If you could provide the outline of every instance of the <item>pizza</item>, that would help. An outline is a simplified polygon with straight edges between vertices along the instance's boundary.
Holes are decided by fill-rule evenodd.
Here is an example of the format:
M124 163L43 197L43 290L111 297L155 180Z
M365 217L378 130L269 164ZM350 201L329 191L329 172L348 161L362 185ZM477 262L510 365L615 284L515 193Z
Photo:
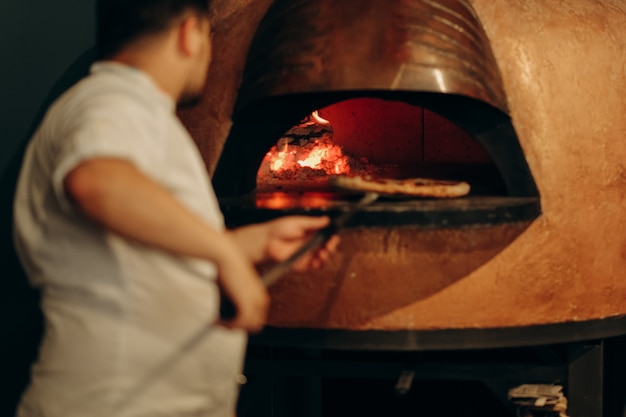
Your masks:
M395 179L385 178L374 178L370 176L359 176L337 175L330 178L329 183L333 186L340 189L363 192L372 192L389 195L425 197L448 198L460 197L468 194L470 190L470 186L467 182L424 178Z

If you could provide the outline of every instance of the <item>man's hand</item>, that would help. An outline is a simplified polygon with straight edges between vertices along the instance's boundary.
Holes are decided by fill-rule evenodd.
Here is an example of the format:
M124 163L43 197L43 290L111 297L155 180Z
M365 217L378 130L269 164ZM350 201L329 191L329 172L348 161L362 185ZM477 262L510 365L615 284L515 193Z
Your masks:
M233 236L243 250L254 263L258 263L266 261L274 261L279 262L285 260L311 239L318 230L328 226L330 219L325 216L320 217L302 216L287 216L264 223L243 227L232 231ZM305 255L294 264L293 269L300 271L321 267L335 250L339 242L339 237L335 235L331 237L325 245Z
M260 331L265 323L269 306L269 296L266 289L249 260L242 257L237 246L236 257L226 257L217 264L219 281L223 294L232 305L234 312L234 317L224 317L221 321L222 325L229 328L242 328L254 333ZM230 240L231 236L225 235L225 239ZM227 244L236 245L233 241Z
M328 226L330 220L327 216L322 217L290 216L281 218L268 223L268 233L267 244L265 250L265 259L279 262L285 260L309 240L311 239L316 232L324 227ZM329 258L332 252L334 252L339 242L339 237L334 235L322 246L311 252L306 254L293 265L294 270L301 271L320 268Z

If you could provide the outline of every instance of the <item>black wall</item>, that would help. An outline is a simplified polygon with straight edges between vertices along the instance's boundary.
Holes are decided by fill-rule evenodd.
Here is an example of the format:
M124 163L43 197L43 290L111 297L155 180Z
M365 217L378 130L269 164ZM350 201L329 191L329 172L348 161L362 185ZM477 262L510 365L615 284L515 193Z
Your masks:
M38 342L42 331L42 322L38 307L38 294L29 287L16 257L12 243L12 199L24 148L31 134L49 103L85 73L93 57L94 31L94 0L1 0L0 5L0 416L12 416L18 399L28 380L30 364L36 355Z

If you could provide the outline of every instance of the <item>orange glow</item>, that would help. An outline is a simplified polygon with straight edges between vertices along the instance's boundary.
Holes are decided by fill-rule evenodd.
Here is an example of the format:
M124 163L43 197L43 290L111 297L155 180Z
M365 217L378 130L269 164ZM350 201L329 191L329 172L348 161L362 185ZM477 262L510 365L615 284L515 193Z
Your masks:
M296 161L302 167L308 167L314 169L323 169L328 174L339 174L348 173L350 169L347 158L343 154L341 149L338 145L330 144L318 143L306 158Z
M314 169L321 165L322 161L328 153L327 149L321 148L316 148L310 152L307 158L303 160L298 160L297 163L302 167L309 167Z
M324 207L328 207L331 198L328 193L310 192L303 194L297 194L282 192L272 192L269 193L258 195L256 201L256 207L260 208L275 209L288 209L302 207L319 208Z
M307 175L329 175L346 174L350 172L349 158L343 152L342 148L332 141L332 128L329 121L323 118L315 111L295 128L300 136L296 138L287 136L280 139L277 144L270 149L262 163L260 171L277 178L302 179Z
M275 173L285 171L306 167L316 170L321 170L330 175L339 174L345 174L350 172L350 168L347 156L345 156L339 146L323 139L317 139L305 146L289 145L285 145L284 149L279 152L276 145L267 153L264 163L269 163L270 170Z
M271 158L270 165L271 170L274 171L280 171L283 167L288 156L287 146L284 151L278 152L275 157ZM268 155L270 155L269 152Z

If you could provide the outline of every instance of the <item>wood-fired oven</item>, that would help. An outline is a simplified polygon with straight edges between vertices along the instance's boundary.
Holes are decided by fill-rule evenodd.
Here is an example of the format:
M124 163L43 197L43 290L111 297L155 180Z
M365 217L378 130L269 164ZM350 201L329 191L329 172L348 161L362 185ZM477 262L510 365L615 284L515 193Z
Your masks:
M233 115L233 123L214 174L213 184L230 227L286 214L332 214L351 202L349 196L332 191L327 184L330 176L344 172L396 178L425 177L468 181L472 191L469 197L450 200L383 200L365 209L352 223L362 243L353 246L376 252L367 270L322 270L324 278L298 277L316 282L319 287L305 297L311 304L303 316L297 294L287 296L293 303L277 298L271 317L278 324L288 316L289 325L309 327L350 327L362 324L346 321L346 315L364 322L374 315L391 311L430 294L464 276L451 262L420 260L425 247L456 243L447 256L472 256L459 262L466 274L488 258L476 256L477 246L500 251L540 213L539 195L510 118L502 80L487 37L470 3L459 1L405 1L361 1L356 8L351 2L313 1L275 1L264 16L251 43ZM357 312L358 304L350 301L348 311L329 316L335 296L329 288L346 279L345 274L368 280L389 280L392 276L403 277L393 284L403 295L394 301L377 290L380 302L368 299L365 311ZM436 281L417 285L411 281L426 281L413 272L427 266L438 271ZM337 152L318 159L317 166L305 165L307 156L321 146ZM364 289L368 292L376 287L371 281Z
M341 235L340 249L324 269L306 274L290 273L269 289L272 299L268 330L258 337L259 343L306 347L413 350L509 347L577 342L626 334L626 94L626 6L613 0L551 2L547 0L369 0L355 1L303 0L217 1L214 28L214 58L204 102L197 108L180 113L203 153L228 224L234 226L287 214L339 214L357 198L327 187L328 175L350 172L397 178L422 177L465 180L471 184L470 196L454 199L382 199L359 213ZM303 162L319 146L327 153L315 162ZM573 380L574 369L565 361L565 374L551 379ZM590 402L587 415L598 412Z

